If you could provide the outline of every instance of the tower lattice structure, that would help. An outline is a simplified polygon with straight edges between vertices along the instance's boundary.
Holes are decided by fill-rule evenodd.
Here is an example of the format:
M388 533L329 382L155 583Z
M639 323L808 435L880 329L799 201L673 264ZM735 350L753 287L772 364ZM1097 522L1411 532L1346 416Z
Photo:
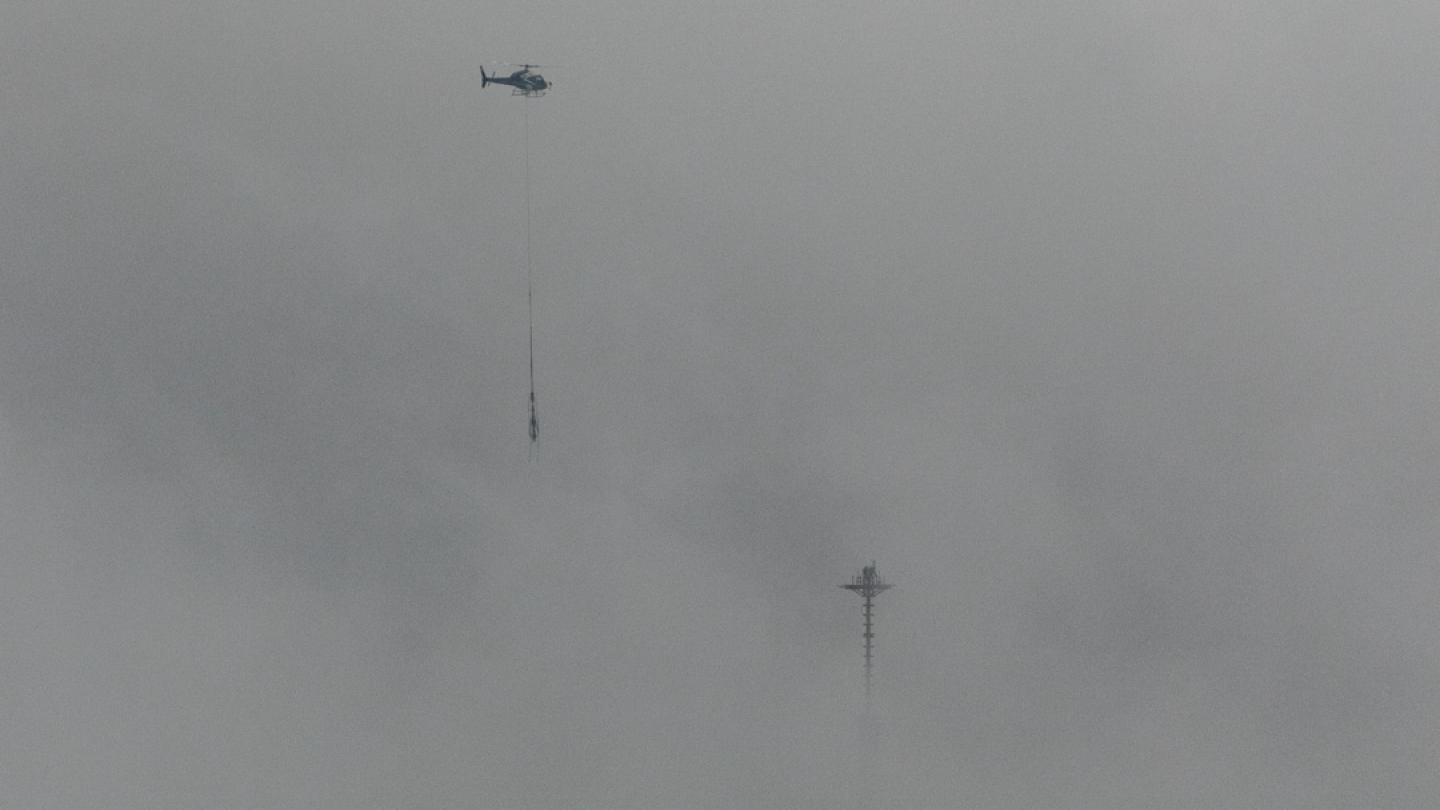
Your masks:
M864 648L865 670L865 690L867 707L870 701L872 690L872 679L874 652L873 641L875 636L873 621L874 615L873 606L875 597L892 586L884 582L878 574L876 565L873 561L868 565L847 584L843 584L839 587L858 593L864 600Z

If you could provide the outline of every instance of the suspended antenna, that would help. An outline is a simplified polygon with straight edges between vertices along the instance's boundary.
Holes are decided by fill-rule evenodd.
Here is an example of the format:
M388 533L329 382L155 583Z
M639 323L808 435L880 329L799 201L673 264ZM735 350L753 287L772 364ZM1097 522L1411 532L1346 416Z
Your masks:
M529 426L528 431L531 444L531 458L534 459L539 433L538 414L536 404L535 381L534 322L533 299L532 230L531 221L532 213L530 167L530 156L528 142L528 115L529 105L525 103L522 115L524 132L523 137L525 159L526 215L525 219L526 241L527 295L530 393L529 398Z

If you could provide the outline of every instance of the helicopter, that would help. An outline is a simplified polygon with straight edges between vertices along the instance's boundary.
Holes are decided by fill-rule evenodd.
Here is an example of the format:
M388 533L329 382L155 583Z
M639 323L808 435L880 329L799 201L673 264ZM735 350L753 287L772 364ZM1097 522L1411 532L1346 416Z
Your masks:
M482 88L492 83L512 86L512 95L517 95L529 97L541 97L554 85L538 73L532 73L530 69L544 67L540 65L525 64L507 77L496 75L487 75L481 65L482 83Z

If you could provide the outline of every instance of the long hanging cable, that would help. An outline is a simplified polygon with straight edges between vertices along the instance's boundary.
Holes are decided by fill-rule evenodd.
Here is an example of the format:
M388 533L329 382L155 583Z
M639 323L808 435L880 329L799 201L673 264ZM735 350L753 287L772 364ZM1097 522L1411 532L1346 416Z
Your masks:
M535 459L535 446L538 441L539 429L535 392L533 290L533 271L531 255L532 249L530 159L528 143L528 120L529 98L522 98L524 130L523 141L525 155L526 223L527 300L529 340L530 409L529 428L529 435L531 442L531 459Z

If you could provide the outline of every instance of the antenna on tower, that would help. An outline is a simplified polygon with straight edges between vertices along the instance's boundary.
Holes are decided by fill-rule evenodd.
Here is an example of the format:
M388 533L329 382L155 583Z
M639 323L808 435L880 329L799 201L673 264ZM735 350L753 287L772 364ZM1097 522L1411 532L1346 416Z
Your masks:
M866 567L847 584L841 584L842 588L853 591L864 598L864 645L865 667L865 689L867 709L870 703L872 687L873 651L873 602L875 597L892 586L884 582L878 574L876 565L874 561Z

